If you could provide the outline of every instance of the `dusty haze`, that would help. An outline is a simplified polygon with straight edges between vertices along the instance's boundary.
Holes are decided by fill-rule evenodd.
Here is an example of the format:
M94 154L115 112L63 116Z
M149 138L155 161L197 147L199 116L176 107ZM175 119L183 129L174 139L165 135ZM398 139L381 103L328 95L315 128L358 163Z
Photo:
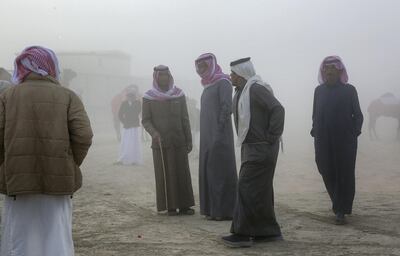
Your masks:
M234 1L190 0L117 0L113 1L95 0L76 1L46 0L25 1L19 0L1 0L1 10L2 30L1 34L0 65L11 69L15 54L26 46L36 44L43 45L58 51L122 51L132 56L131 72L133 76L151 78L153 66L161 63L169 65L177 81L186 81L179 85L192 97L198 98L202 91L193 64L195 58L203 52L214 52L225 72L229 72L229 62L240 57L251 56L259 74L270 83L287 110L286 136L306 136L309 129L313 90L317 83L317 69L323 57L334 54L342 56L349 72L350 82L357 87L364 112L370 101L388 91L400 96L398 61L400 54L400 18L398 14L400 2L395 0L351 0L322 1L318 0ZM115 84L109 86L118 89L126 85ZM151 84L140 84L143 89Z
M154 214L154 186L151 155L148 144L143 145L146 154L145 165L133 171L124 167L112 166L118 155L118 145L115 140L110 111L111 98L131 82L137 83L142 91L151 87L153 67L159 64L168 65L179 86L191 97L199 99L202 91L200 80L195 71L194 61L201 53L210 52L215 54L224 72L229 73L229 62L250 55L258 73L272 86L277 97L287 110L284 138L286 153L281 155L277 170L277 211L288 243L272 250L281 255L322 255L341 255L335 243L349 255L400 255L399 238L399 214L400 143L394 140L398 123L392 118L379 118L377 129L383 140L371 142L368 137L368 103L389 91L400 98L400 1L394 0L155 0L0 0L1 20L0 66L12 71L15 55L28 45L42 45L61 53L122 53L130 57L130 63L118 66L120 62L110 65L109 72L115 74L122 70L130 77L111 82L102 78L84 88L83 100L92 119L95 132L95 144L85 164L85 186L77 199L75 237L78 255L131 255L132 250L139 250L141 255L197 255L236 255L216 243L218 235L228 232L229 222L212 226L195 215L194 220L186 218L183 222ZM310 135L313 90L318 85L317 74L321 60L328 55L340 55L347 68L350 83L357 88L365 120L360 143L357 170L358 180L354 226L343 231L332 227L323 216L330 216L328 199L313 159L313 141ZM192 156L191 167L194 186L198 205L197 180L198 163L196 156ZM79 76L70 83L77 90L88 78ZM139 235L154 236L148 240L132 239ZM251 255L261 255L265 250L255 249ZM332 235L336 232L343 234L343 241ZM171 238L169 230L178 236Z

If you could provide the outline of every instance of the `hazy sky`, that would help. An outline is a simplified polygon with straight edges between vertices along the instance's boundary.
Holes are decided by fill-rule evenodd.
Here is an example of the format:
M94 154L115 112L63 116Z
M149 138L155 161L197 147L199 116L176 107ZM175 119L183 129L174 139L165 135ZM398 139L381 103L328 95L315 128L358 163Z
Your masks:
M321 60L327 55L336 54L342 56L347 66L351 82L357 86L363 102L390 90L400 97L400 72L398 72L400 52L400 0L238 0L61 0L0 0L2 25L0 52L0 66L11 67L14 54L26 46L34 44L44 45L57 51L64 50L122 50L133 56L133 67L132 74L138 76L151 76L153 66L161 63L169 65L175 77L199 81L193 65L195 57L205 52L214 52L225 72L229 72L229 62L241 57L251 56L257 70L273 87L282 100L289 105L293 95L302 95L296 104L311 104L312 92L317 83L317 70Z

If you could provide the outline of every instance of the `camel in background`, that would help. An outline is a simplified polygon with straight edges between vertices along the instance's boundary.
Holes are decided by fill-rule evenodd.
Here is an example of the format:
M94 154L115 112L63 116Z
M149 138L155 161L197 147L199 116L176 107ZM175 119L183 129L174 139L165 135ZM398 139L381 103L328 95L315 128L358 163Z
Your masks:
M0 67L0 80L11 82L11 74L5 70L6 69Z
M379 117L389 117L394 118L398 120L397 140L400 140L400 100L391 93L386 93L379 98L372 101L368 107L369 119L369 135L371 140L377 139L380 140L376 132L376 123Z
M6 89L10 88L12 84L11 83L11 74L10 74L5 70L6 69L0 68L0 94L4 92Z

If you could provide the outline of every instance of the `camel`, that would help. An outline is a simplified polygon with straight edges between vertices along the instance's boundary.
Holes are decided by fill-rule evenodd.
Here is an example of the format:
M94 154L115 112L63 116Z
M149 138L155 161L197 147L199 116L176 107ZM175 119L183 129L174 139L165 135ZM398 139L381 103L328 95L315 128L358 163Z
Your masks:
M369 135L371 140L377 139L380 140L376 132L376 123L379 117L389 117L394 118L398 120L397 138L400 142L400 100L395 97L392 93L386 93L379 98L372 101L368 107L369 119Z
M6 69L0 67L0 80L2 80L6 81L11 82L11 74L5 70Z

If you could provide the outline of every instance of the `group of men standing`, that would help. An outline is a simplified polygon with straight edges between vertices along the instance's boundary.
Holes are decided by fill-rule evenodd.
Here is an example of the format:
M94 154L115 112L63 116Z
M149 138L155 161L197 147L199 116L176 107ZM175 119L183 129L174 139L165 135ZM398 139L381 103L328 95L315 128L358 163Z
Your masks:
M195 67L204 88L201 98L199 176L200 212L206 219L215 221L232 220L231 235L221 238L225 244L232 247L248 247L257 242L269 242L283 239L280 227L275 217L274 203L273 179L279 151L279 146L284 128L285 109L275 97L272 88L257 75L250 58L244 58L231 62L231 75L223 74L214 54L206 53L196 58ZM316 162L332 201L336 224L346 224L345 214L351 214L355 190L355 165L357 146L357 138L361 133L363 119L355 87L349 84L346 68L338 56L329 56L322 61L319 74L320 85L315 90L313 113L313 126L311 134L315 139ZM169 68L165 66L157 66L154 70L153 88L145 94L143 102L143 126L151 134L157 193L157 210L162 211L167 210L168 215L187 214L195 214L192 208L194 204L188 160L188 154L192 149L192 141L189 118L184 93L175 84ZM237 145L241 147L241 161L239 175L237 175L231 114L233 113L237 136ZM236 89L232 100L232 88Z
M2 218L1 255L73 255L71 196L82 186L82 176L79 168L87 154L93 136L88 116L80 99L76 94L60 85L60 74L56 55L50 49L35 46L26 48L15 60L15 69L12 80L0 97L0 193L6 195ZM275 97L272 88L257 75L250 58L244 58L231 62L231 75L223 74L214 54L206 53L196 59L195 66L204 88L201 99L199 176L200 200L200 214L212 221L232 220L231 235L221 238L225 244L232 247L250 247L253 243L283 240L281 230L275 215L273 181L279 150L279 143L284 129L285 109ZM167 211L168 215L194 215L194 200L188 156L193 146L189 116L184 92L176 86L168 66L159 65L154 68L152 88L145 93L140 105L135 89L128 90L126 102L119 108L119 119L124 125L123 138L138 138L139 116L141 111L143 128L151 135L156 185L157 211ZM320 85L315 89L313 112L313 126L311 134L315 139L316 162L332 202L337 224L346 224L345 214L351 214L355 190L355 164L357 148L357 138L360 134L363 120L356 89L348 83L347 72L340 58L331 55L322 62L319 75ZM241 147L241 161L239 175L237 175L231 114L232 112L237 136L237 145ZM121 161L135 161L121 155ZM232 100L233 87L235 92Z

